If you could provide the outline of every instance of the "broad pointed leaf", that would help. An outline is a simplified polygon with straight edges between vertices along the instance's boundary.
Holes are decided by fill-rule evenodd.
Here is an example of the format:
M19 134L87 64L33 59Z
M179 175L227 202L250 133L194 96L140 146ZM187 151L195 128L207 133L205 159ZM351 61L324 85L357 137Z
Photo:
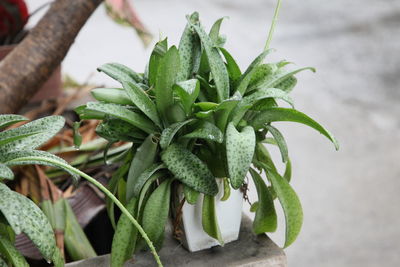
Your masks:
M157 249L161 249L164 238L165 226L168 220L169 209L170 205L171 187L172 179L168 179L159 185L150 196L146 203L143 213L142 223L144 231L146 232L150 239L154 244Z
M117 63L107 63L98 68L97 70L104 73L114 79L120 82L120 83L125 82L135 82L139 83L142 82L143 78L137 73L132 70L128 67L124 65Z
M149 85L154 87L156 83L158 72L160 65L161 60L164 56L168 49L167 38L163 40L158 42L155 46L150 57L147 74L148 77L148 81Z
M91 93L94 98L99 101L116 104L125 105L131 105L133 104L131 100L123 89L119 88L96 88L92 90L91 89Z
M215 197L213 196L208 195L204 195L203 201L202 212L202 222L203 230L210 236L215 239L223 246L224 244L221 233L218 223L215 205Z
M134 112L123 106L114 104L110 104L95 102L87 102L87 109L102 112L112 116L116 117L125 121L148 133L152 133L156 130L156 126L149 120L140 114Z
M0 179L7 179L12 180L14 178L14 174L13 174L12 170L5 165L1 163L0 164Z
M57 250L53 231L51 226L45 215L42 212L31 200L15 192L10 190L7 186L0 182L0 210L16 234L25 233L37 247L45 259L51 260L56 248Z
M226 149L228 169L229 176L231 184L234 189L238 189L242 185L249 168L252 161L255 149L255 143L256 139L254 131L252 127L248 126L243 129L242 132L238 132L235 127L231 122L227 127L226 136Z
M206 55L208 60L214 82L215 82L219 102L229 97L229 76L225 65L220 54L218 49L214 45L211 39L206 33L201 26L196 25L192 24L193 27L197 33L200 39Z
M173 89L178 96L184 108L185 112L187 116L190 115L192 107L198 96L200 91L200 84L198 80L196 79L190 79L192 80L188 80L181 82L179 82L173 86Z
M162 169L164 169L167 167L163 164L159 164L155 163L141 173L137 179L137 181L134 188L134 197L139 197L141 191L145 183L158 171Z
M272 135L274 138L280 151L282 157L282 161L285 162L287 162L289 158L288 157L288 150L286 142L281 132L276 128L271 125L267 125L266 127Z
M199 192L186 185L183 185L183 192L187 203L194 205L197 201L200 194Z
M227 70L230 78L233 82L235 82L240 78L242 74L240 69L234 58L232 56L225 48L220 47L219 49L225 57Z
M157 113L157 109L154 103L144 91L135 83L128 82L124 82L122 83L126 93L134 105L138 107L141 111L157 125L161 128L161 123L159 117Z
M160 140L160 144L161 148L165 149L166 148L169 146L173 138L178 131L184 126L196 120L192 119L191 119L183 122L174 123L167 128L163 130Z
M25 117L20 115L8 114L4 114L0 115L0 129L7 127L11 125L19 122L29 120Z
M200 159L185 148L179 145L175 144L171 144L163 153L161 157L163 161L167 166L174 176L183 183L191 187L195 190L202 193L209 195L216 195L218 192L218 188L217 184L213 175L205 163L200 160Z
M126 193L126 198L128 202L134 195L134 191L136 186L138 182L138 179L143 172L150 167L154 163L157 153L157 148L158 144L154 140L154 135L149 135L137 150L132 160L128 175L126 188L127 192Z
M28 149L34 149L38 147L47 141L57 133L64 125L65 121L63 117L59 116L49 116L28 123L17 128L4 131L0 133L0 154L3 154L9 152Z
M183 136L185 138L196 138L205 139L216 142L221 143L223 142L223 134L220 129L213 124L207 121L202 121L195 129L195 130Z

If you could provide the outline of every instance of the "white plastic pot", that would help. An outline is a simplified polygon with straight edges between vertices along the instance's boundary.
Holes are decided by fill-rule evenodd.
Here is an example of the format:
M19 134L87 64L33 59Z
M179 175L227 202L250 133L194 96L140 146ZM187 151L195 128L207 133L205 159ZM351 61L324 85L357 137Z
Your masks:
M242 214L243 194L240 189L238 190L231 189L231 193L229 199L225 201L221 201L223 194L223 179L216 179L219 187L219 193L217 194L215 202L217 218L222 237L224 244L234 241L238 239ZM215 239L211 237L203 230L202 223L202 211L203 195L201 194L198 199L197 203L194 205L185 202L182 209L182 223L184 233L183 244L189 251L193 252L213 247L219 245L219 242Z

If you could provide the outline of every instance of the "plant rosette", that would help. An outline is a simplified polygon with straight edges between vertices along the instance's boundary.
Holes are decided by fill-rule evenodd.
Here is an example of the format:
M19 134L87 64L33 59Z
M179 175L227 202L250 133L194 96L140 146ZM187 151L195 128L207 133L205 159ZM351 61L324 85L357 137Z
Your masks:
M248 183L245 176L250 173L257 190L259 200L251 206L255 214L253 229L256 234L276 231L278 218L275 211L274 198L278 199L284 211L286 222L286 248L296 239L302 224L302 208L298 197L290 185L291 167L287 146L282 133L271 124L278 121L297 122L313 128L332 141L337 149L339 145L330 132L305 114L293 108L293 102L289 94L297 83L296 74L304 70L315 70L311 68L288 69L289 62L264 63L265 58L272 50L268 49L269 37L265 49L243 73L230 53L223 46L226 39L219 34L222 18L215 22L208 34L199 22L199 16L196 12L187 17L188 22L178 46L169 47L166 38L155 45L144 73L138 73L119 63L108 63L97 69L121 83L121 88L97 88L92 91L92 96L99 102L90 102L75 109L82 119L103 120L96 130L98 135L113 143L121 140L133 143L121 159L121 166L109 182L109 190L114 193L140 223L157 249L162 247L165 227L171 214L174 222L174 233L179 235L182 218L185 230L197 227L202 239L206 236L208 241L188 248L196 250L231 241L238 236L225 241L224 229L221 212L242 212L242 195ZM143 248L143 243L135 228L129 223L123 214L116 223L113 203L109 202L107 207L111 221L116 230L112 245L111 266L120 266L137 251ZM281 175L265 145L278 146L287 169ZM227 222L239 231L240 214L234 222ZM278 101L286 103L288 107L278 106ZM223 202L236 203L228 208ZM186 240L194 235L186 231ZM231 201L239 195L239 201ZM265 173L266 179L260 174Z

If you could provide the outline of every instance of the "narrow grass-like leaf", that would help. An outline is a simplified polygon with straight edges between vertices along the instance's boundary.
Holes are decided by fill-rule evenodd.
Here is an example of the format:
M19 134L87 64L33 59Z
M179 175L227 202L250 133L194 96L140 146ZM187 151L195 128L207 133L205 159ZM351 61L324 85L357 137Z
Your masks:
M161 127L161 123L157 113L157 109L154 103L149 97L137 84L129 82L123 82L122 84L126 92L126 93L132 102L136 106L149 118L158 126Z
M266 88L270 88L280 84L285 81L285 80L302 71L306 70L310 70L315 73L315 69L311 67L304 67L306 68L302 68L292 71L278 71L271 76L267 81L262 84L262 87Z
M198 198L200 194L199 192L186 185L183 185L183 192L186 200L189 204L193 205L197 203Z
M120 82L120 83L125 82L135 82L139 83L143 80L142 76L132 70L128 67L124 65L117 63L107 63L98 68L97 70L104 73L114 79Z
M167 222L168 218L170 204L171 188L172 179L168 179L159 185L156 189L150 196L146 203L143 213L142 224L145 231L154 244L157 249L161 249L164 238L165 226Z
M66 199L62 199L65 211L65 227L64 242L66 250L70 258L74 261L90 258L96 257L97 255L92 246L85 233L81 227L69 203Z
M174 104L172 85L173 86L176 80L176 76L178 72L180 67L179 54L177 48L174 46L172 46L160 61L160 65L157 73L157 77L155 87L156 101L157 109L160 115L163 119L164 123L168 120L166 116L168 112L168 108Z
M257 190L258 198L258 205L256 211L255 217L253 223L253 231L257 234L261 234L267 232L275 232L277 228L277 216L274 205L273 199L270 193L268 188L262 178L254 169L250 168L250 173L252 177Z
M337 150L339 149L339 145L337 141L333 135L323 127L315 121L303 113L293 109L283 108L270 108L265 110L256 116L252 122L252 124L256 130L263 128L266 123L274 122L279 121L288 121L300 123L304 124L311 127L318 131L330 140L331 140Z
M242 74L240 69L234 58L232 56L225 48L220 47L219 49L225 57L227 70L230 78L233 82L235 82L240 78Z
M25 117L20 115L8 114L3 114L1 115L0 116L0 129L7 127L11 125L20 122L29 120Z
M200 90L200 84L198 80L196 79L190 79L192 80L188 80L181 82L179 82L173 86L173 89L178 96L184 108L186 114L188 117L191 113L192 107L195 101L199 94Z
M65 120L62 116L48 116L28 123L21 126L17 128L4 131L0 133L0 143L2 143L0 147L0 154L3 154L9 152L28 149L34 149L38 147L47 141L57 133L64 126ZM19 138L20 135L23 138Z
M211 237L215 239L219 242L222 247L224 244L221 233L218 223L215 205L215 197L213 196L208 195L204 195L202 211L202 222L203 230Z
M132 257L137 240L138 236L138 232L136 228L132 224L129 220L127 216L123 214L120 218L117 225L113 238L111 252L111 267L118 267L123 266L126 261ZM137 208L137 198L132 198L126 207L128 211L133 215L131 216L136 216Z
M217 142L218 143L222 143L223 141L223 134L220 129L213 124L207 121L202 121L195 129L195 130L183 136L185 138L197 138L204 139Z
M214 82L216 86L218 98L219 102L229 97L229 77L228 72L220 54L218 49L214 45L211 39L206 33L201 26L196 25L192 24L192 28L193 27L197 33L200 39L206 55L208 60Z
M263 51L249 66L245 72L241 77L236 87L236 91L240 92L243 96L244 95L246 91L250 81L253 74L257 69L256 67L262 63L265 58L271 51L270 48L269 50Z
M163 164L159 164L155 163L141 173L137 179L137 181L134 187L134 197L139 197L141 191L145 183L158 171L167 167Z
M180 64L180 70L177 76L177 81L182 81L190 79L193 73L197 72L200 63L201 53L201 46L200 41L197 35L193 31L189 23L188 23L184 31L180 40L179 46ZM192 24L198 24L199 16L197 12L193 12L188 18Z
M192 119L191 119L183 122L174 123L167 128L163 130L160 140L160 144L161 148L165 149L166 148L169 146L173 138L180 129L184 126L196 120Z
M110 104L95 102L87 102L87 109L102 112L107 114L118 118L127 122L148 133L152 133L156 131L156 126L149 120L140 114L134 112L123 106L118 105L114 104Z
M125 105L132 105L132 101L131 100L123 89L119 88L96 88L92 90L91 89L91 93L94 98L99 101L116 104Z
M171 144L162 154L162 158L163 162L167 165L168 169L173 173L175 177L183 183L191 187L195 190L202 193L209 195L216 195L218 192L218 187L215 180L214 176L208 168L206 164L188 150L180 145L175 144Z
M134 195L134 191L136 186L138 182L138 179L143 172L150 167L154 163L157 153L157 148L158 144L153 140L155 136L149 135L137 150L135 154L131 163L128 175L126 189L126 198L128 202Z
M0 164L0 179L7 179L12 180L14 178L14 174L13 174L12 170L5 165L1 163Z
M229 176L231 184L234 189L238 189L242 185L249 168L252 161L255 149L255 143L256 139L254 131L252 127L248 126L243 129L242 132L238 132L235 127L231 122L227 127L226 136L226 149L228 169Z
M283 209L285 215L286 227L286 235L284 247L287 247L294 242L298 235L301 229L303 219L303 215L302 208L300 201L297 195L288 182L283 178L276 172L270 169L265 166L265 170L267 174L267 176L270 180L280 202Z
M286 142L281 132L276 128L271 125L267 125L266 127L272 135L274 138L280 151L282 157L282 161L285 162L289 161L288 160L288 150Z
M4 256L13 266L20 267L29 267L29 265L22 254L18 251L15 247L8 239L1 235L0 236L0 255Z
M7 186L0 182L0 210L16 234L24 233L29 237L39 250L45 259L50 260L52 259L55 249L57 249L53 231L49 222L41 210L29 199L15 192L10 190Z

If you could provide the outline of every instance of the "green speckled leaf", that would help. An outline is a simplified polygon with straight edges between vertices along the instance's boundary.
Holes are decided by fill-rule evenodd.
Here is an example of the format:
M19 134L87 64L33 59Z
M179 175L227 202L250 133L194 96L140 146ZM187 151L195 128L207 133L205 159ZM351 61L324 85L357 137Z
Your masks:
M227 50L221 47L219 49L225 57L227 70L230 78L233 82L235 82L240 78L242 74L240 69L234 58L232 56Z
M301 229L303 220L303 213L301 204L299 199L297 195L288 182L283 178L276 172L266 167L265 170L267 172L267 176L271 182L283 209L285 215L286 227L286 236L285 243L284 247L287 247L295 241Z
M29 267L29 265L22 254L21 254L9 240L4 237L0 235L0 255L4 256L7 260L13 264L13 266L22 267Z
M123 89L119 88L98 88L91 90L91 93L94 98L99 101L116 104L125 105L132 105L132 101L131 100Z
M289 158L288 155L288 148L285 140L281 132L276 128L271 125L267 125L266 127L272 135L274 138L280 151L282 157L282 161L285 162L287 162Z
M145 183L158 171L162 169L164 169L167 167L163 164L161 164L155 163L141 173L137 179L137 181L134 187L134 197L139 197L139 195Z
M0 267L9 267L7 263L5 262L1 256L2 256L0 253Z
M95 102L87 102L87 109L102 112L107 114L118 118L123 120L144 131L148 133L152 133L156 130L156 126L149 120L142 115L132 111L125 107L120 105Z
M143 213L142 223L144 231L146 232L150 239L158 250L161 249L164 238L165 226L168 220L169 209L170 205L171 187L172 179L168 179L159 185L152 193L146 203Z
M64 125L65 121L63 117L59 116L49 116L28 123L17 128L12 129L0 132L0 154L3 154L9 152L21 150L34 149L38 147L47 141L57 133Z
M149 135L137 150L135 154L131 163L128 175L126 189L126 198L128 202L134 195L134 191L136 186L138 182L138 179L143 172L151 166L152 166L154 162L157 155L157 151L158 143L154 141L154 135Z
M255 143L256 139L254 131L252 127L248 126L243 128L242 132L238 132L233 124L229 123L226 133L226 149L228 169L229 176L231 184L234 189L238 189L242 185L249 168L252 161L255 149Z
M126 215L122 214L118 221L116 229L113 238L111 252L111 267L121 267L128 259L132 258L136 243L137 242L138 232ZM137 208L137 198L132 198L129 202L126 208L133 216L136 216Z
M0 179L7 179L12 180L14 178L14 174L13 174L12 170L5 165L1 163L0 164Z
M261 64L257 66L252 75L249 83L248 90L248 91L252 91L253 89L260 88L269 78L270 77L278 70L278 64L274 63L269 63L267 64Z
M203 121L198 125L196 126L195 130L183 136L185 138L198 138L205 139L216 142L221 143L223 142L223 134L220 129L213 124L207 121Z
M195 190L202 193L209 195L216 195L218 192L218 188L217 184L213 175L205 163L201 161L198 157L193 154L187 149L176 144L172 144L163 152L162 157L163 162L167 165L168 169L173 173L175 177L183 183L191 187Z
M206 55L208 60L214 82L216 86L218 98L219 102L229 97L229 77L228 72L220 54L218 49L214 45L211 39L206 33L201 26L196 25L192 24L192 28L193 27L197 33L200 39Z
M168 147L176 133L184 126L196 120L193 119L192 119L182 122L175 123L171 125L167 128L163 130L160 140L160 144L161 148L166 149L164 148Z
M214 45L214 46L218 46L220 35L220 28L222 23L224 19L229 18L227 17L223 17L215 21L210 30L209 36Z
M215 205L215 198L214 196L204 195L203 201L202 214L202 222L203 230L211 237L215 239L223 246L224 244L221 233L218 223Z
M157 113L157 109L154 103L149 97L146 92L141 89L137 84L129 82L122 82L123 86L128 96L131 100L135 106L136 106L149 118L157 125L161 128L161 123Z
M111 117L109 118L105 118L96 128L96 133L101 137L109 141L124 141L143 140L146 138L146 134L142 131L136 127L129 123L120 119Z
M250 168L250 173L253 179L254 183L256 187L258 198L258 205L256 211L255 217L253 223L253 231L257 234L261 234L267 232L275 232L277 228L277 216L274 205L273 199L269 190L262 178L254 169Z
M184 31L180 40L179 46L180 64L180 70L177 76L177 81L182 81L192 78L193 73L197 72L200 63L201 53L201 46L200 41L197 35L193 31L189 23L188 23ZM188 19L193 24L198 24L199 17L197 12L193 12Z
M8 114L4 114L0 115L0 129L4 128L11 125L19 122L29 120L25 117L20 115Z
M265 58L272 50L270 49L261 53L249 66L245 72L241 77L236 87L236 91L240 92L243 96L247 90L249 84L252 76L255 72L257 69L256 67L262 63L262 62Z
M174 85L176 80L176 76L179 70L180 66L180 62L178 50L175 46L172 46L160 61L160 65L158 69L156 82L155 87L156 103L157 109L165 124L167 121L167 116L168 108L172 106L174 103L172 86Z
M290 121L304 124L311 127L318 131L330 140L331 140L337 150L339 149L339 145L337 141L333 135L323 127L315 121L303 113L293 109L283 108L269 108L258 114L251 123L256 130L263 128L266 123L274 122L279 121Z
M31 200L11 190L4 184L0 183L0 210L16 234L25 233L33 242L46 260L51 260L56 249L56 245L53 231L51 226L45 215L42 212Z
M142 76L132 70L128 67L124 65L117 63L107 63L98 68L97 70L104 73L114 79L122 83L123 82L135 82L139 83L143 81Z
M185 112L187 116L191 114L192 107L199 94L200 90L200 84L198 80L196 79L190 79L192 80L188 80L175 84L173 87L174 92L178 95L181 102L184 108Z
M53 163L48 162L47 159L54 161L60 162L62 164L69 164L65 160L52 154L45 151L29 150L24 150L26 151L11 152L0 156L1 157L0 161L4 163L4 164L8 166L27 165L35 164L42 165L50 166L63 169L67 172L76 180L78 180L79 176L67 169L65 169L61 166Z

